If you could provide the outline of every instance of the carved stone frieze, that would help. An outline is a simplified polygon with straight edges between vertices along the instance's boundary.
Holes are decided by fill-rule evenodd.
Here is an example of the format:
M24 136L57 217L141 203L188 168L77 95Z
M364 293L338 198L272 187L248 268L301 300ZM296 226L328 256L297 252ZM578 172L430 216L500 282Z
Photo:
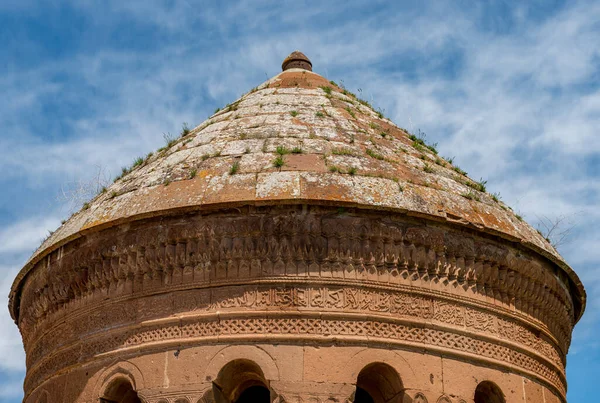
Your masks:
M326 341L329 336L343 343L380 343L437 350L445 354L452 354L503 366L533 375L564 394L566 381L560 368L535 354L463 333L385 319L363 319L359 316L339 318L334 314L300 315L269 315L264 313L255 317L244 315L193 318L114 332L88 339L85 344L79 343L42 360L39 365L33 366L26 380L26 387L34 387L52 374L74 364L90 360L101 352L122 356L128 351L138 351L146 345L155 346L160 342L175 343L181 345L208 342L232 342L239 338L255 337L262 338L264 334L281 343L303 340L313 342Z
M485 334L501 338L508 342L518 343L542 355L561 369L565 364L554 343L515 321L482 309L466 308L456 301L444 300L431 296L417 295L406 292L360 287L329 287L321 286L307 287L299 286L293 287L239 286L221 288L213 290L206 289L179 295L175 298L177 306L189 309L209 312L245 309L254 310L283 310L349 312L386 314L392 317L408 320L438 323L446 325L457 325L469 332ZM68 343L64 326L59 326L45 338L37 342L34 349L28 353L29 364L33 364L62 345ZM116 324L126 316L128 311L125 307L133 305L124 303L118 305L119 309L110 312L117 321L113 322L107 316L102 322L103 326ZM82 319L77 317L69 319L70 324L77 329ZM98 319L96 315L87 315L88 320L94 321ZM135 323L135 315L131 315L129 323ZM82 330L73 333L81 334ZM74 336L75 341L80 340Z
M126 233L113 228L101 236L76 242L47 257L31 275L21 297L20 323L26 345L46 319L66 316L68 311L95 300L176 286L194 286L239 278L260 279L279 276L337 278L392 284L405 284L451 292L493 301L540 321L551 330L565 353L570 340L570 329L574 318L568 293L547 264L509 248L497 246L488 240L464 237L449 230L435 227L417 227L380 217L330 217L323 212L303 215L287 213L278 215L250 215L243 217L195 217L183 222L175 219L166 234L160 231L157 223L140 224ZM444 307L440 305L434 315L445 315Z
M564 395L564 365L575 315L567 284L558 278L551 263L508 243L403 216L356 210L351 214L338 214L337 210L324 207L279 206L239 210L150 219L76 239L41 260L26 279L20 297L19 325L25 342L29 370L25 388L33 388L58 371L97 356L179 339L198 344L208 340L267 334L281 340L324 340L331 337L356 342L377 340L402 346L434 349L503 366L535 376ZM179 315L194 317L195 321L166 323L155 329L137 326L141 322ZM216 321L210 316L217 312L234 316ZM368 315L360 321L355 315Z

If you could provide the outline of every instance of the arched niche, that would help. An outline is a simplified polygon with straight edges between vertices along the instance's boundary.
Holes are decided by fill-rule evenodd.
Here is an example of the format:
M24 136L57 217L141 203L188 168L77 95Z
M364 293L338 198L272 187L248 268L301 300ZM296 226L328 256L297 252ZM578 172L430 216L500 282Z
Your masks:
M474 398L474 403L506 403L504 395L501 389L494 383L490 381L484 381L479 383L475 391Z
M412 367L410 362L405 359L402 355L392 350L388 350L368 348L365 348L347 357L347 360L344 362L335 378L335 382L346 383L355 383L359 373L367 366L372 363L379 363L386 364L395 370L395 371L402 380L403 385L412 385L417 384L419 380Z
M354 403L399 403L403 401L404 389L402 381L396 370L389 365L381 362L378 362L369 364L362 369L358 375L356 382L356 389Z
M268 383L260 366L251 360L245 359L236 359L226 364L219 372L218 376L213 382L213 394L215 403L271 403L271 394Z
M121 361L115 360L112 365L108 365L105 369L96 376L95 384L93 390L93 396L97 399L102 399L108 389L113 382L118 381L122 383L128 383L135 392L144 390L145 386L144 377L138 367L129 361ZM145 402L141 393L138 397L140 401ZM101 402L103 400L96 400Z
M423 393L419 392L413 397L412 403L428 403L428 400Z
M137 393L129 380L124 377L117 377L110 382L105 389L99 399L100 403L142 403Z
M244 345L235 345L226 347L216 352L207 365L203 378L210 380L216 379L220 371L231 361L239 359L244 359L249 360L257 364L263 372L266 380L271 381L279 380L279 370L275 361L266 351L256 346Z

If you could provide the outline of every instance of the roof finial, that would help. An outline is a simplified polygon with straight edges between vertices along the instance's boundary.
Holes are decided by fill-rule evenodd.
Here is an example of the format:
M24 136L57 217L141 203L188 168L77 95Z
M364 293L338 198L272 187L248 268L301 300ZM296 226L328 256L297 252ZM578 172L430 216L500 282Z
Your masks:
M312 64L308 57L299 51L296 50L289 55L282 63L282 71L284 71L293 68L298 68L310 71L312 71Z

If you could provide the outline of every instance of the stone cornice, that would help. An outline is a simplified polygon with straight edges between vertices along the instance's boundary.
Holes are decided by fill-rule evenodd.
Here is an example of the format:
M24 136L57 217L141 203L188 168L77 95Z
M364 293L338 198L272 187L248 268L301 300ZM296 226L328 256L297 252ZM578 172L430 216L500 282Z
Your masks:
M160 211L160 214L152 213L139 214L95 225L76 232L48 246L42 246L18 273L11 287L8 306L11 316L17 324L20 310L20 299L23 285L27 277L34 268L65 247L83 238L123 225L135 225L140 221L162 217L166 219L192 213L205 214L222 209L239 208L258 208L271 205L307 205L305 203L316 206L329 206L333 204L324 201L296 199L292 201L278 200L274 203L267 201L247 203L247 202L217 204L209 206L200 205L175 208ZM490 235L506 241L516 246L522 246L542 256L566 275L564 279L569 296L573 303L571 295L575 291L577 313L573 319L573 325L579 320L585 308L586 302L586 294L581 281L572 268L561 259L534 244L492 229L476 227L469 223L447 217L433 216L423 213L411 212L404 209L398 209L382 207L377 209L383 214L400 214L409 217L417 217L429 220L433 223L443 223L459 229L476 230L481 236ZM368 211L370 207L347 202L332 203L337 207Z

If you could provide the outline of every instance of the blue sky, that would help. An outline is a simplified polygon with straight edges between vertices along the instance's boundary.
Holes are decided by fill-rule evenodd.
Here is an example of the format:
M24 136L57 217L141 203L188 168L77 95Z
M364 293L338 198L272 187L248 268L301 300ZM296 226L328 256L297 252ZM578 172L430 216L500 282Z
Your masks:
M26 0L0 0L0 235L0 294L5 302L13 277L50 229L54 229L95 190L85 184L109 180L133 160L163 145L163 133L177 133L184 121L195 127L214 111L280 71L281 60L297 48L311 58L315 71L360 93L401 127L425 132L429 141L438 143L441 155L451 157L475 179L486 178L490 192L501 192L502 198L535 227L544 216L552 220L564 217L565 228L574 227L568 239L558 249L584 281L588 295L587 311L575 330L568 361L569 401L577 402L594 397L600 372L600 270L600 208L600 35L600 2L523 1L387 2L379 1L311 2L257 1L241 3L216 1ZM0 403L21 401L24 356L19 333L4 307L0 311Z

